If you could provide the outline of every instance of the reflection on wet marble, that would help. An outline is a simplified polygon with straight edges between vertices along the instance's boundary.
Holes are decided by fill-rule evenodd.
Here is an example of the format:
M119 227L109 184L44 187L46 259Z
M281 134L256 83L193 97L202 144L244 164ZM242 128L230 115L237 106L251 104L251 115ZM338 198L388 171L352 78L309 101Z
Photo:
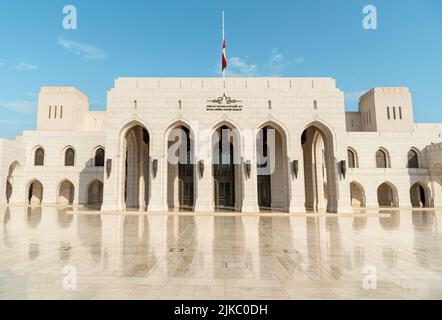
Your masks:
M358 214L352 216L297 217L241 216L130 215L114 215L78 214L66 208L38 208L9 207L0 210L0 299L431 299L442 299L442 256L441 225L442 216L440 212L426 211L385 212L388 216L369 216ZM364 290L364 270L367 265L376 267L377 286L375 290ZM77 290L67 290L62 287L68 275L63 272L66 266L74 266L77 273Z

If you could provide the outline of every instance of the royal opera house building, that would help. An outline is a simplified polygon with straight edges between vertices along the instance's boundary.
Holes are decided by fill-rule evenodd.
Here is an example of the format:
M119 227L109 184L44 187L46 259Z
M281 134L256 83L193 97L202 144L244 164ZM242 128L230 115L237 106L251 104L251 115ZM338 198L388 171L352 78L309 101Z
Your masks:
M151 212L181 211L210 212L228 211L252 213L259 212L303 213L310 212L346 213L363 208L425 208L442 207L442 124L414 124L412 94L407 87L375 87L360 97L358 112L345 112L344 94L332 78L119 78L108 93L106 111L90 111L88 97L73 87L43 87L39 93L36 130L24 132L14 140L0 139L0 205L61 205L86 206L108 212L136 210Z

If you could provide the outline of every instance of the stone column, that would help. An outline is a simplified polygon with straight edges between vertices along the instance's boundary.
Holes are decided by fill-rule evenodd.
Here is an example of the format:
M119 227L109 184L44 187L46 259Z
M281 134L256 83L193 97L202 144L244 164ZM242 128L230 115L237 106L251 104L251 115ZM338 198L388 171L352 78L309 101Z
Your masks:
M18 178L19 177L14 177L12 182L12 194L9 203L12 204L27 204L26 200L26 196L25 192L27 192L27 190L25 190L24 180L22 177Z
M145 199L145 175L144 177L145 172L144 167L146 158L145 154L146 154L145 146L141 138L138 144L138 167L137 172L138 170L138 186L139 198L138 196L139 209L140 211L144 211L146 210Z
M104 183L103 190L103 204L101 210L104 211L121 211L126 209L125 204L123 200L124 196L124 180L125 168L124 164L125 160L125 153L120 154L118 147L118 136L113 133L112 134L108 133L106 141L105 160L105 166L107 165L107 160L112 160L112 166L109 178L107 175L107 168L105 167L103 182ZM87 188L86 184L83 188ZM82 191L87 193L87 190ZM123 149L125 150L125 145Z
M73 200L73 204L74 206L78 206L81 203L80 198L80 186L79 181L78 183L79 176L78 179L73 179L71 182L73 183L74 189ZM80 174L79 172L78 177ZM104 190L104 187L103 188Z
M364 184L365 190L366 208L378 208L379 206L377 195L377 190L378 186L375 184L371 183L367 183L365 186Z
M411 186L409 182L410 181L403 181L402 184L399 180L396 185L397 190L398 194L398 203L400 208L408 209L412 209L412 206L410 196L410 190Z
M352 213L353 209L351 205L350 186L350 181L347 176L345 180L339 170L337 170L338 178L338 213Z
M253 158L250 163L251 168L250 173L250 177L248 177L244 166L243 173L241 178L243 186L243 201L242 205L241 212L250 213L254 213L259 212L257 182L257 167L256 162Z
M313 175L316 182L315 186L317 209L318 212L322 212L326 211L327 207L327 202L330 196L328 191L329 189L329 182L323 174L325 172L325 168L326 164L323 162L322 155L322 148L316 148L314 154L314 170ZM327 186L327 199L325 199L326 196L324 190L324 186L325 182Z
M194 212L214 212L214 190L213 171L213 167L210 157L200 158L200 159L196 161L196 172L194 180L195 182L195 201ZM199 172L200 170L198 162L201 160L204 161L204 172L202 177Z
M301 145L295 145L291 146L292 152L288 153L293 155L288 159L288 169L290 189L290 198L289 213L306 213L305 202L305 183L304 168L303 151ZM293 166L293 161L298 161L298 172L296 177Z
M54 185L45 181L40 181L42 184L43 188L42 205L53 205L57 203L58 195L58 185Z
M150 171L151 176L150 185L150 196L148 208L148 211L153 212L168 212L167 199L167 157L159 157L158 153L154 153L151 158ZM155 160L158 160L158 167L156 176L154 172L153 164Z
M240 178L239 180L242 186L242 201L241 212L250 213L254 213L259 212L257 178L256 134L253 130L243 130L243 148L238 148L240 152L239 157L235 157L237 161L241 162L240 173ZM248 160L250 163L250 176L247 175L246 166Z

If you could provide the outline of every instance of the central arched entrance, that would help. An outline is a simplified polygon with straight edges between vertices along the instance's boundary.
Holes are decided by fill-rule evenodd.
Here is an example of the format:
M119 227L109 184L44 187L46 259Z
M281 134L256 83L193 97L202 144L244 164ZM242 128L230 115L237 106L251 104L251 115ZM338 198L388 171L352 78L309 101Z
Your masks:
M187 211L192 210L195 202L194 195L194 185L195 168L194 161L194 138L187 126L179 125L172 129L168 135L168 146L167 150L168 158L168 178L168 190L167 194L168 198L168 206L170 210L182 210Z
M287 151L287 141L286 136L283 130L271 124L268 124L259 130L257 136L257 179L258 203L260 210L287 210L289 206L289 196L288 192L289 181Z
M148 207L149 191L149 156L150 136L146 128L138 124L136 124L129 128L124 136L123 153L124 151L124 181L123 202L126 208L135 208L144 210Z
M338 208L337 201L337 180L336 163L334 155L333 135L327 127L320 123L315 122L307 127L302 134L301 138L301 142L303 150L304 162L305 196L306 200L305 205L307 211L320 211L325 210L330 213L336 213Z
M214 198L215 208L218 210L240 210L241 190L241 159L239 155L239 132L228 125L221 125L214 133L212 139L212 149L213 153L212 157L214 184Z

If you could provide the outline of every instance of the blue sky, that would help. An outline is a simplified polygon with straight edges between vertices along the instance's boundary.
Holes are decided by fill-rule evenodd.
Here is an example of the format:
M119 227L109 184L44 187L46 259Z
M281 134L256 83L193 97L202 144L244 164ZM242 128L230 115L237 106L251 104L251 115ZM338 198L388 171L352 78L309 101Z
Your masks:
M218 77L221 51L220 11L226 10L226 32L231 75L308 77L313 76L329 76L336 78L338 87L346 92L346 110L356 110L358 94L375 86L407 86L413 91L416 122L442 122L442 0L339 0L276 0L268 1L246 0L225 1L217 0L151 0L93 0L73 1L43 0L36 1L22 0L7 1L1 0L0 9L0 137L13 138L25 129L34 129L37 94L41 86L75 86L89 97L92 109L105 109L106 93L113 85L114 79L120 76L177 77ZM378 13L378 30L365 30L362 26L362 8L368 4L376 5ZM75 5L78 11L78 30L64 30L62 8L69 4Z

